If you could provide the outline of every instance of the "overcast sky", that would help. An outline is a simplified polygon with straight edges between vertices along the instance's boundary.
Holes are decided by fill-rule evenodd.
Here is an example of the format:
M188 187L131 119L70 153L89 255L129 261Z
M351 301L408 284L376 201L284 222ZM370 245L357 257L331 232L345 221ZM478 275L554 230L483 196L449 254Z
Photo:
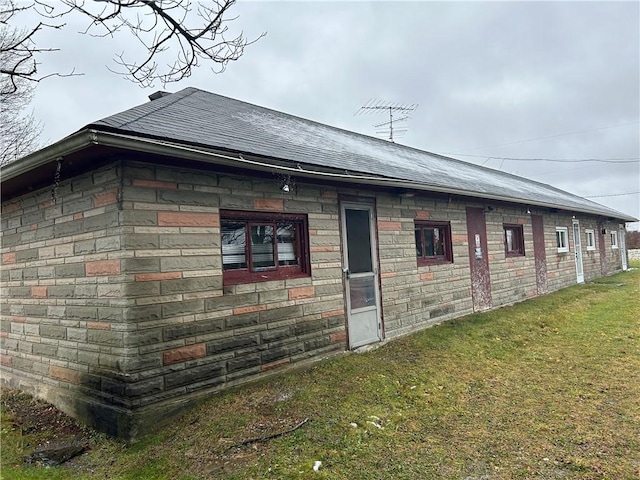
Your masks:
M230 12L240 17L229 25L231 30L242 31L251 39L267 31L267 35L246 49L244 56L217 76L205 65L180 83L143 89L109 71L116 53L136 54L135 45L126 31L113 38L95 39L76 33L86 27L86 19L68 17L65 29L41 33L37 39L40 45L62 49L39 57L42 73L80 71L84 76L47 79L38 85L33 106L35 116L43 122L45 143L56 141L93 121L148 101L147 95L159 89L174 91L191 86L349 130L383 138L374 126L389 119L383 114L353 115L371 98L387 103L420 105L403 125L408 131L395 141L417 148L444 154L547 183L640 218L640 2L541 2L537 3L499 2L276 2L263 0L259 2L242 1ZM573 163L504 160L498 157L565 159L632 159L626 163L585 162Z

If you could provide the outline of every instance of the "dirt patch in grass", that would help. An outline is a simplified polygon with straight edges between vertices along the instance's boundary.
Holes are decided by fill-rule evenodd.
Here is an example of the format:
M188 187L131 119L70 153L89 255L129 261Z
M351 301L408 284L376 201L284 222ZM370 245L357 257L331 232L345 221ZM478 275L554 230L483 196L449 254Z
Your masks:
M47 402L35 399L29 395L15 390L3 390L0 394L0 405L14 427L19 429L23 435L34 434L43 435L40 437L42 442L48 442L71 438L88 439L90 430L80 425L76 421Z

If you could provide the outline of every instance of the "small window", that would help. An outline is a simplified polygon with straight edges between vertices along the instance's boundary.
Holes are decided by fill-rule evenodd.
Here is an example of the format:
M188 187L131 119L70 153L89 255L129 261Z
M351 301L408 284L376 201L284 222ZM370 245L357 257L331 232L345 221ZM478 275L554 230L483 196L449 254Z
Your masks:
M223 275L225 285L283 279L310 275L307 220L305 215L276 214L230 211L221 211L221 232Z
M618 236L616 231L612 231L610 235L611 235L611 245L612 249L618 249Z
M568 227L556 227L556 240L557 248L559 253L569 252L568 233Z
M593 229L587 229L585 230L586 240L586 247L587 251L593 251L596 249L595 242L595 233Z
M415 229L416 253L419 266L441 263L449 263L453 262L452 248L451 243L451 231L449 222L415 222Z
M505 252L507 257L520 256L525 256L524 244L523 225L518 225L506 224L503 226L504 230L504 234Z

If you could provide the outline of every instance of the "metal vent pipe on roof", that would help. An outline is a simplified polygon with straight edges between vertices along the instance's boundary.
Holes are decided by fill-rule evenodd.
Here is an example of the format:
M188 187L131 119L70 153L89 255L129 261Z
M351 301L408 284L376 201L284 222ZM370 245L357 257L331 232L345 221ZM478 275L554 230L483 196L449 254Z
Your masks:
M148 97L150 101L153 101L163 97L171 94L171 92L162 91L158 91L149 95Z

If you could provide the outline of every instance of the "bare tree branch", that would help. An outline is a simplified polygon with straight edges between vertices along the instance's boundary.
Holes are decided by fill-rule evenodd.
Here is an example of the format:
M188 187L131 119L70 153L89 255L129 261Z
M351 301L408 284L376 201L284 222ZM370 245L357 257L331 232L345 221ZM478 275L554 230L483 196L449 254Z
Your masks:
M15 78L21 78L39 81L36 58L39 54L56 49L37 47L36 34L46 28L59 29L65 28L65 23L58 23L73 13L89 19L89 23L82 33L97 37L114 36L121 32L126 32L138 41L145 53L139 58L130 59L123 54L116 55L115 62L120 68L111 70L142 86L152 86L154 82L159 81L164 84L181 80L190 76L194 68L204 62L212 65L212 69L217 73L224 71L228 63L239 59L247 46L261 38L265 33L250 41L242 33L227 39L228 27L225 23L236 19L226 17L237 0L206 0L201 3L191 0L37 0L29 7L17 7L13 0L1 0L0 23L6 27L16 14L31 6L44 20L27 31L15 31L14 43L6 45L6 52L10 53L12 62L2 63L0 74Z
M0 95L4 96L17 93L22 80L37 82L52 76L68 76L77 75L73 72L65 74L53 73L42 76L38 75L38 64L36 60L36 55L45 52L52 52L58 49L37 47L35 40L36 34L44 29L62 29L65 24L50 24L41 22L29 29L18 30L10 25L15 15L26 10L32 6L16 6L13 0L0 0Z

